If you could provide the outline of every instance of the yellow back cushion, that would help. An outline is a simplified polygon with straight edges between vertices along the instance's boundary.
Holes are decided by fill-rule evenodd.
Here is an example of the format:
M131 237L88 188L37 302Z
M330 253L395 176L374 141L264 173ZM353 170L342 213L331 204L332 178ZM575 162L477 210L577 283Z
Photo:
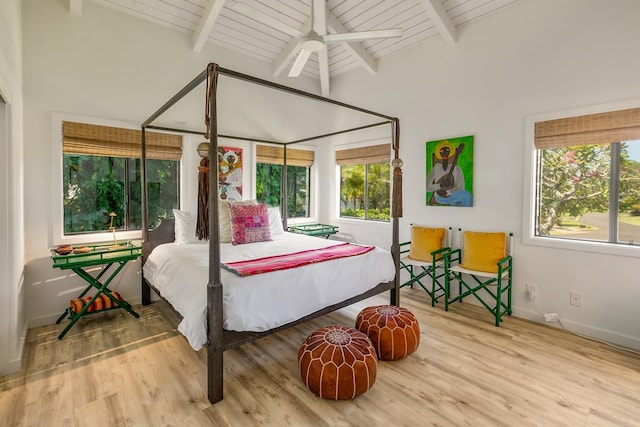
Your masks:
M506 249L506 234L501 232L494 233L465 231L463 234L463 254L462 261L460 265L464 268L471 270L496 273L498 269L497 265L498 261L505 257Z
M445 228L431 228L427 227L413 226L411 233L411 243L410 247L409 258L420 261L432 262L432 257L431 253L436 250L442 248L445 232Z

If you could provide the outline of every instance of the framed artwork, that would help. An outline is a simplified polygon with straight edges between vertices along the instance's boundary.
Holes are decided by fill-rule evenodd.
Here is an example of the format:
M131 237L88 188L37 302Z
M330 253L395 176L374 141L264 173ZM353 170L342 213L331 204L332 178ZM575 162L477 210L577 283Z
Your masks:
M452 206L469 207L473 206L473 146L474 136L466 136L426 142L426 204L433 206Z
M243 175L242 168L242 149L232 147L218 146L218 159L219 169L218 174L219 180L219 196L221 200L236 201L242 200L242 179Z

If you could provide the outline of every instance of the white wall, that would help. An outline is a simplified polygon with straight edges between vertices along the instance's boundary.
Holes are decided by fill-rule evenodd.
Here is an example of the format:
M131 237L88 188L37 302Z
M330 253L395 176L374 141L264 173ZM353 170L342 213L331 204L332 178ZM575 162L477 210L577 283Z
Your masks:
M176 32L87 2L83 3L82 17L69 14L67 1L23 0L23 10L25 123L25 148L29 155L29 171L25 178L25 205L26 227L24 231L26 250L25 281L29 326L52 323L86 284L72 273L52 269L49 248L55 246L51 212L55 209L54 198L58 197L51 183L59 178L52 171L53 162L59 161L59 151L52 148L58 135L52 135L52 116L64 114L125 123L137 127L179 90L206 68L207 63L216 62L223 67L271 80L269 64L231 52L219 46L207 45L199 55L192 52L190 34ZM295 121L299 104L290 104L290 98L261 87L251 91L250 86L221 75L219 82L219 99L226 100L219 114L220 133L287 140L314 134L316 123L298 132L287 124L290 117ZM204 84L157 122L163 125L204 129ZM184 140L181 199L181 208L195 211L197 199L197 167L199 160L195 150L202 137L188 134ZM130 263L111 285L132 303L140 302L139 263ZM246 197L254 197L253 148L251 143L221 138L219 144L244 148L244 184ZM296 83L301 90L314 91L317 83L307 78L293 80L284 78L279 83Z
M0 375L18 370L26 333L26 321L24 307L23 273L24 258L23 185L23 117L21 13L19 0L0 1L0 95L5 102L0 108Z
M559 312L568 326L640 349L640 311L639 264L636 259L521 245L523 189L524 120L530 114L639 97L638 75L640 59L635 56L640 30L635 21L640 14L640 3L635 0L562 0L525 0L459 29L459 42L453 47L436 38L382 61L377 77L355 69L333 80L332 97L401 119L401 157L405 160L403 240L408 239L410 222L490 230L507 230L516 232L514 314L540 320L529 308L524 293L525 283L538 284L538 305L546 311ZM268 65L210 45L199 55L190 50L190 37L85 2L81 18L69 15L64 1L47 2L24 0L24 54L25 148L29 155L29 171L25 179L25 281L30 319L42 322L55 319L78 283L71 280L51 280L61 276L50 267L47 237L50 227L46 213L52 209L50 189L51 173L51 114L55 111L139 123L211 62L271 80ZM474 208L426 207L424 200L425 141L471 134L475 136ZM311 124L293 119L299 107L272 93L250 94L241 88L220 89L229 113L222 122L229 129L258 129L275 137L289 138L295 134L313 135L319 120ZM341 231L358 241L389 246L389 225L365 225L337 220L334 181L328 178L319 189L319 221L338 221ZM123 278L121 293L135 302L140 300L136 267ZM317 153L321 177L334 174L333 150L322 146ZM335 138L334 145L388 138L389 130L376 130L350 138ZM188 104L167 122L201 120L200 95L193 109ZM569 306L569 289L584 293L583 308ZM281 81L314 91L316 83L303 79ZM271 111L255 113L256 105L269 106ZM349 122L343 114L336 115L336 122ZM329 117L324 110L318 116Z
M516 233L514 305L516 315L542 321L529 307L525 293L525 283L537 284L537 304L543 311L560 313L563 323L575 330L640 349L640 261L636 258L536 247L522 244L523 218L523 162L525 142L525 117L532 114L640 97L640 58L636 54L640 37L640 3L636 0L525 0L459 29L459 41L451 47L438 37L382 61L377 77L356 70L333 81L334 96L401 118L401 156L404 160L404 215L401 228L405 240L409 240L409 223L449 225L471 229L512 231ZM474 208L431 207L425 205L425 141L470 134L475 136L474 181ZM583 307L577 308L568 304L571 289L584 293ZM369 230L352 229L357 239L365 239ZM341 224L341 230L350 231L349 224Z

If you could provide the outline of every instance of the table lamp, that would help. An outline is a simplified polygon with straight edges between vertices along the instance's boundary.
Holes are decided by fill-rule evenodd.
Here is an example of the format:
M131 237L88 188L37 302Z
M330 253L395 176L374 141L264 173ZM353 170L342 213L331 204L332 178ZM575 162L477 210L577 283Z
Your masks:
M113 221L116 216L117 216L115 212L112 212L109 214L110 218L110 223L109 230L111 230L113 234L113 246L109 247L111 250L120 248L121 246L117 244L116 236L116 232L115 231L116 227L113 226Z

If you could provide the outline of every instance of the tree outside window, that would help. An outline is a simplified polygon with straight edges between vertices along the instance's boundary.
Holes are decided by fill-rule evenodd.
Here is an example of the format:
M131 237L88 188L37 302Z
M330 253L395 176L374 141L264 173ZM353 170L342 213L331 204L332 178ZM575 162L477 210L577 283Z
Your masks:
M310 216L310 168L303 166L293 166L287 165L287 210L289 218L305 218ZM265 203L270 207L280 206L281 196L281 185L282 165L278 164L262 163L256 163L256 198L258 202Z
M141 131L137 130L83 123L62 121L63 145L62 173L63 235L70 235L108 231L111 223L110 213L114 213L113 226L118 230L140 230L142 223L141 200ZM171 216L171 210L179 206L179 165L182 152L182 139L180 135L151 132L146 133L146 158L148 221L150 227L156 227L163 218Z
M109 229L111 211L116 214L113 225L117 230L141 230L141 198L140 159L100 156L65 154L63 160L63 187L64 235L105 231ZM171 215L171 210L178 207L179 193L179 162L170 160L157 160L151 159L147 161L149 227L156 227L162 219Z
M376 163L340 166L340 217L370 220L390 221L390 164L386 161Z
M640 140L617 143L578 145L544 149L539 151L538 160L538 181L536 235L556 238L601 241L613 243L636 244L640 241Z

